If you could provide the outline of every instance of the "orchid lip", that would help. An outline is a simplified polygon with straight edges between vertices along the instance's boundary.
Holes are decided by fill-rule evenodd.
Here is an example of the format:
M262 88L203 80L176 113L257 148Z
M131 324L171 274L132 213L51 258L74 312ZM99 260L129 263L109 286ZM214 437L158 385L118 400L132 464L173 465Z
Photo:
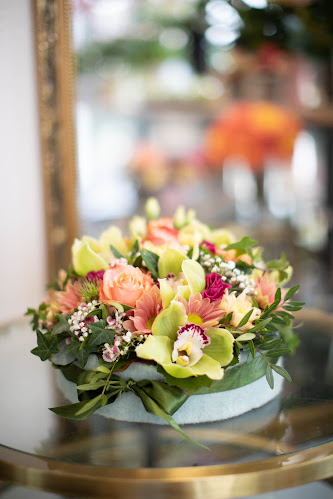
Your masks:
M172 357L172 361L180 365L184 365L191 366L197 363L203 355L203 348L211 342L210 338L205 335L203 328L196 324L192 323L188 323L178 330L178 335L173 347Z

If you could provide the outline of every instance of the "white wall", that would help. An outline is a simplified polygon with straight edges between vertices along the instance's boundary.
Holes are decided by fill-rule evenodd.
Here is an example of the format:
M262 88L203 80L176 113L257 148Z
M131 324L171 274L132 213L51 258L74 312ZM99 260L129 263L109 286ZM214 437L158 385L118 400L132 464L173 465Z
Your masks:
M0 324L20 316L28 306L36 306L43 297L46 279L46 252L41 171L39 145L37 86L36 82L32 7L29 0L0 0Z

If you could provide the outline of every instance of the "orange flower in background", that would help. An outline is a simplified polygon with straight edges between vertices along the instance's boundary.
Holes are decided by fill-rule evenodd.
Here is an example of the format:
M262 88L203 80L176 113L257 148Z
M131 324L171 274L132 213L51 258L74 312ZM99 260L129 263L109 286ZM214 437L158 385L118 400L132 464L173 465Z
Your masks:
M142 295L145 290L149 290L154 284L149 272L145 273L138 268L130 265L117 264L105 271L103 278L100 282L99 287L99 294L100 300L104 303L117 302L131 307L135 307L137 301Z
M301 128L301 122L294 113L278 105L263 101L258 102L240 102L233 105L220 116L207 131L205 143L205 150L209 163L217 167L221 167L223 162L228 158L240 158L246 161L255 169L263 168L265 159L274 158L288 161L292 156L295 139Z
M130 171L136 176L138 177L143 187L148 190L155 191L164 187L168 181L169 177L169 166L167 158L163 151L152 143L146 142L141 142L137 147L130 162L129 167Z
M178 230L174 228L173 222L173 218L169 217L166 217L155 220L151 220L147 225L147 235L146 240L157 246L166 244L174 242L178 242Z

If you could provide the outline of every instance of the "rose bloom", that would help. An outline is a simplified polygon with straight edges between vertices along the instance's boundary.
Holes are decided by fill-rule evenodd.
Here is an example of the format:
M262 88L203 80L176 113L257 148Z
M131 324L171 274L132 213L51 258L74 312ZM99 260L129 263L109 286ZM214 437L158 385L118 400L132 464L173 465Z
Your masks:
M145 290L149 290L154 284L153 280L151 277L150 272L144 273L141 270L130 265L116 264L105 271L103 278L99 285L99 298L104 303L115 302L132 307L135 307L136 302L141 296Z
M147 225L147 234L146 241L150 241L152 243L157 246L174 242L178 242L178 230L174 227L173 222L173 218L169 217L164 218L160 218L156 220L151 220Z
M226 289L231 288L231 285L223 282L222 278L219 274L215 273L211 273L206 275L205 279L206 281L206 287L202 294L203 298L208 298L213 301L221 300L224 294Z

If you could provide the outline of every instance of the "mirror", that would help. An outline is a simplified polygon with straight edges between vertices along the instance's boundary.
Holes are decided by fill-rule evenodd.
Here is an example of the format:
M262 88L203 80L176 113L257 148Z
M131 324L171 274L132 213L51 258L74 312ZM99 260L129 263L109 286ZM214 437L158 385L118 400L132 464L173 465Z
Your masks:
M325 144L325 128L333 123L328 94L331 83L328 79L332 38L323 14L333 7L322 1L322 11L315 10L311 1L221 0L90 0L35 0L45 184L51 268L64 266L73 237L81 233L97 235L112 222L126 228L128 218L138 211L142 213L145 199L151 195L158 197L164 214L171 213L179 203L195 208L200 218L211 224L237 222L249 227L289 228L299 244L316 252L326 247L328 231L327 197L325 178L328 174ZM73 66L77 72L73 80Z

